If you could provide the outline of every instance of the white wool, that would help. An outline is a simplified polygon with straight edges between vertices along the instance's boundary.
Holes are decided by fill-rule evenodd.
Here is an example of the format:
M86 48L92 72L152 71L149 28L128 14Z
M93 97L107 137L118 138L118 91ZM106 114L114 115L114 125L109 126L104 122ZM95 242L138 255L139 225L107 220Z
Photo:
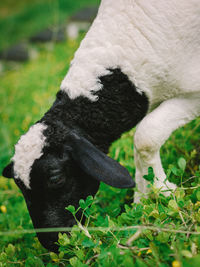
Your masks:
M146 93L152 106L183 93L198 91L200 82L200 4L200 0L184 0L180 1L170 0L117 0L102 0L98 15L75 55L70 70L62 82L61 89L67 92L72 99L82 95L86 96L92 100L97 100L92 93L101 89L101 85L98 82L98 77L108 73L108 68L113 68L120 67L122 70L136 86ZM195 67L195 76L193 73Z
M45 136L43 135L43 131L45 130L47 126L42 123L38 123L32 126L31 126L29 130L26 134L21 136L20 140L18 142L15 146L15 153L12 159L14 163L14 171L15 177L16 179L20 179L25 184L27 188L30 188L30 173L32 165L36 159L40 158L42 154L42 150L45 144Z

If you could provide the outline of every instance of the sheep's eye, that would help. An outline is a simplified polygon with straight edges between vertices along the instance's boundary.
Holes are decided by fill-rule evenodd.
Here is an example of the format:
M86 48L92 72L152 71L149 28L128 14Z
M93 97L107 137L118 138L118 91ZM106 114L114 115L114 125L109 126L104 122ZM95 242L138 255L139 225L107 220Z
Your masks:
M51 171L50 176L48 180L48 187L51 188L56 188L61 187L64 183L65 180L63 176L58 170L53 170L55 171Z
M50 177L50 182L54 183L58 183L61 179L61 177L59 176L54 176Z

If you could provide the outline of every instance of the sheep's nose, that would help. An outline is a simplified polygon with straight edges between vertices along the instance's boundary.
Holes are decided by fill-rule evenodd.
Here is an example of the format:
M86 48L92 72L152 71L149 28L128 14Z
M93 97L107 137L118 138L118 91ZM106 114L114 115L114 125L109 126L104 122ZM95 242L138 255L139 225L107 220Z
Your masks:
M58 241L58 233L56 232L52 232L54 233L38 233L37 236L40 242L47 250L57 253L58 251L59 246L55 243Z
M37 233L37 236L40 242L44 247L50 251L56 252L57 254L59 246L56 244L58 241L58 232L45 232L43 233ZM44 228L45 231L45 228L57 228L57 227L61 228L68 227L72 227L76 222L74 218L70 216L70 219L69 217L66 224L66 221L62 223L56 225L56 226L52 224L51 225L47 224L41 226L41 225L38 227L38 224L37 227L38 228ZM64 233L63 230L62 233Z

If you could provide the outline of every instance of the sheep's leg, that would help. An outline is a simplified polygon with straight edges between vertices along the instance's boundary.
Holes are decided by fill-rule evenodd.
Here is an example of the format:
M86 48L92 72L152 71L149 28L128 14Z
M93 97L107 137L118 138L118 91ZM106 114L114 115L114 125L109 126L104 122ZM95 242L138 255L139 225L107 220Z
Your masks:
M134 139L134 145L135 147L134 152L136 168L136 182L138 190L135 195L135 202L139 202L141 193L148 193L148 187L147 189L148 182L142 177L148 173L148 167L152 167L156 178L154 178L154 185L158 188L162 188L162 190L170 189L174 190L176 187L175 185L167 181L166 184L164 181L166 176L162 167L160 156L160 148L169 137L173 131L187 123L195 118L200 115L200 93L187 96L171 99L164 102L154 110L150 113L141 121L137 127ZM168 191L163 194L168 195L171 193Z

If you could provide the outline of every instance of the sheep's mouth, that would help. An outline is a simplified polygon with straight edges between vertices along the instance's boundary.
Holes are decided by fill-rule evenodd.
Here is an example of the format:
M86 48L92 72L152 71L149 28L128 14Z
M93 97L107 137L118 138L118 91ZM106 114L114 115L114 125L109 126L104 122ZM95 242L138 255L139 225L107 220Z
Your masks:
M38 240L39 240L43 247L50 251L57 253L59 248L58 243L57 245L58 239L58 233L56 232L47 233L43 232L45 233L37 233Z
M37 236L39 240L42 245L43 246L50 251L52 251L57 252L59 247L58 242L58 232L67 233L69 232L67 228L69 228L76 224L76 220L74 219L73 215L69 213L63 208L61 209L63 210L57 210L53 208L51 210L43 212L38 211L37 214L34 209L34 212L29 206L29 213L31 217Z
M48 226L44 227L44 232L38 232L37 235L39 241L42 245L45 248L50 251L56 252L57 254L59 247L59 243L58 236L59 232L64 233L70 233L67 231L63 231L66 226L67 227L71 227L76 224L76 223L75 219L72 219L67 222L67 225L63 225L62 223L59 227L58 226L56 227ZM55 232L51 232L51 230L55 230ZM57 227L58 229L58 231L56 231L56 229ZM37 233L37 229L36 227L36 231ZM45 231L46 228L46 233ZM61 229L62 231L60 231ZM41 230L41 227L40 228Z

